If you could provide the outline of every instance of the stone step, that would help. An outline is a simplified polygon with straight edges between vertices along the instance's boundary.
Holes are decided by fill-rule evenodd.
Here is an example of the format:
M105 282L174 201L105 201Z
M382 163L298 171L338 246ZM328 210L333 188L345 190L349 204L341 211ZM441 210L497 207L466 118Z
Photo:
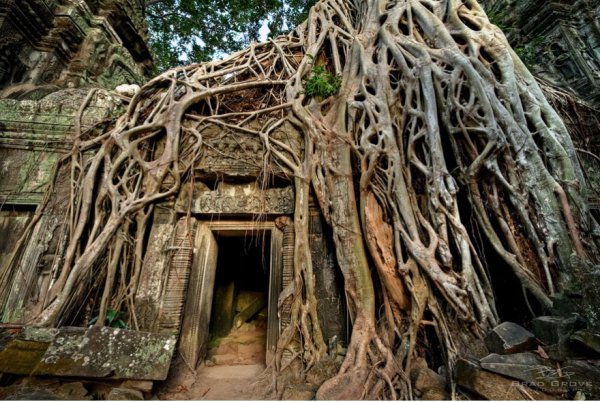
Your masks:
M223 365L210 367L206 367L202 370L202 374L208 378L217 379L243 379L257 377L265 368L265 364L255 364L253 365Z

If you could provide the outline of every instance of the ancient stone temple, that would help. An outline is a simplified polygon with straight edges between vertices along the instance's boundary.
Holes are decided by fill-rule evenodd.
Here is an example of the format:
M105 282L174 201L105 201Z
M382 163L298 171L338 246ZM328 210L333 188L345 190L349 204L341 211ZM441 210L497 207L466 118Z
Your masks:
M137 0L125 1L41 0L0 1L0 267L9 276L3 276L2 322L19 322L25 315L30 304L46 296L41 290L51 279L57 250L61 247L61 198L53 210L40 218L38 227L30 238L22 271L9 273L4 269L12 258L15 246L28 225L33 225L34 210L43 202L46 188L53 179L59 161L72 149L75 133L113 118L124 111L124 97L107 92L122 84L143 84L150 76L154 64L146 43L147 34L140 4ZM100 330L75 328L60 330L23 330L14 343L2 343L2 372L63 375L104 376L111 372L118 376L142 378L164 377L174 350L174 341L170 336L120 335L109 329ZM125 363L121 356L104 353L108 358L102 364L58 370L51 362L63 353L63 343L50 345L57 338L74 346L85 339L99 346L89 350L120 347L129 360ZM130 369L135 365L141 366L149 359L156 361L156 368L147 366L134 374ZM85 100L91 87L100 88L97 93ZM45 363L42 358L45 352L54 356ZM58 192L67 188L60 182L55 184ZM85 113L77 114L83 103L87 105ZM36 351L28 347L34 344L41 345Z
M70 149L75 115L89 87L98 87L112 90L120 84L141 84L148 78L152 67L152 59L146 43L147 34L140 3L136 0L127 1L7 0L0 2L0 104L1 115L0 156L2 162L2 178L0 182L0 202L2 206L2 233L16 233L40 201L53 166L62 154ZM99 95L91 113L87 113L82 124L86 127L114 115L121 105L117 99L109 100L108 95ZM11 248L10 238L1 245L3 253Z
M503 0L482 0L481 3L492 22L498 25L504 32L517 53L536 76L570 92L598 107L600 102L600 3L585 0L533 1Z
M292 279L294 193L290 171L275 170L266 179L262 173L261 144L257 139L229 136L216 129L206 140L210 147L194 171L193 180L183 186L179 196L155 207L135 301L134 333L124 337L108 327L101 331L85 328L97 312L85 310L77 321L66 321L63 328L50 331L26 328L13 343L3 343L0 354L0 371L21 374L149 379L164 379L178 339L178 351L192 367L204 360L211 337L225 335L254 317L261 316L262 363L272 360L279 333L289 324L289 305L279 305L279 295ZM64 1L30 0L26 1L3 1L0 7L1 40L0 45L0 266L2 270L1 322L23 325L36 313L35 305L48 297L48 286L55 278L65 246L65 205L69 196L69 174L59 162L72 148L73 138L93 126L99 130L125 111L129 98L113 91L120 84L142 84L152 71L152 59L146 44L147 34L139 1ZM349 336L339 270L335 266L332 244L316 207L310 217L310 240L320 299L324 302L319 314L326 341L344 346ZM64 350L57 340L68 339L74 346L90 338L96 347L122 348L124 352L90 367ZM298 134L289 126L276 135L295 149L302 147ZM27 226L34 225L25 248L16 255L16 247ZM18 271L4 269L15 258L21 258ZM49 206L41 217L33 214L41 203ZM5 363L17 358L24 362L16 367ZM132 372L127 365L140 367ZM45 195L49 184L54 190ZM131 347L143 350L133 353Z
M116 115L124 109L120 99L104 91L96 95L81 120L75 124L75 117L90 87L112 89L121 84L142 84L148 77L152 68L152 59L146 43L147 34L140 4L136 1L58 1L40 0L14 1L0 1L0 113L1 117L0 152L1 167L0 184L0 256L1 265L5 265L20 234L29 223L36 208L40 203L57 162L70 150L76 125L84 129ZM37 267L28 275L44 278L46 252L57 223L49 223L43 228L45 240L40 239L39 250L31 262ZM13 314L19 315L20 308L12 304ZM10 321L14 316L4 316L2 321ZM17 305L25 303L24 298Z
M112 89L122 83L141 83L147 78L152 66L152 58L146 44L147 34L140 2L136 0L115 1L105 0L3 0L0 5L0 84L4 98L37 99L60 88L72 88L92 85Z
M119 312L93 307L98 295L84 295L75 315L62 317L56 328L40 328L30 323L51 296L49 289L58 279L67 247L69 214L77 214L65 208L74 194L71 186L78 171L65 163L74 145L100 134L123 114L136 92L134 85L125 92L114 89L123 84L143 84L151 75L153 67L140 0L0 0L0 251L0 384L4 373L26 376L84 377L112 381L133 380L164 381L174 360L180 357L191 372L206 361L239 362L228 352L224 339L241 328L259 342L259 350L240 342L261 364L274 362L278 340L291 324L291 303L287 298L294 277L295 205L294 171L276 164L265 166L264 145L259 138L215 125L203 130L203 150L176 192L148 208L149 226L141 235L144 245L131 276L135 285L121 294L130 314L128 325L120 321ZM532 52L532 46L539 46L547 60L532 59L532 68L538 76L597 105L600 101L600 36L597 16L600 9L585 2L517 3L506 9L504 1L482 1L504 23L518 28L506 32L521 44L521 52ZM318 318L332 363L342 361L352 325L349 321L342 277L336 261L331 231L311 197L308 218L308 240L315 280ZM286 122L268 135L294 154L303 155L304 140L296 128ZM520 294L504 308L519 319L522 305ZM533 335L525 334L526 342L509 353L534 345ZM283 353L282 360L303 352L290 346ZM489 351L503 348L500 330ZM105 312L111 325L93 326ZM463 364L462 370L471 375L482 368ZM499 290L508 294L521 286L510 283ZM129 384L147 393L153 383ZM98 282L109 283L109 273L98 276ZM485 364L504 364L501 358ZM571 333L580 329L573 320ZM433 382L442 376L432 371ZM100 293L101 285L89 288ZM113 276L126 274L115 269ZM106 285L108 296L114 289Z
M292 279L294 238L293 217L295 196L290 172L285 169L274 170L266 180L262 174L262 145L257 138L224 133L216 128L204 137L208 148L195 168L193 179L185 183L176 197L156 205L135 297L134 329L157 336L154 342L172 342L178 338L178 351L190 365L195 366L203 361L211 338L227 334L259 314L264 314L264 325L262 362L269 362L273 357L279 334L289 325L289 305L279 303L280 294ZM5 273L3 322L26 323L36 312L34 305L48 297L46 292L63 253L66 230L64 206L69 193L68 174L63 168L53 180L52 167L68 147L63 135L57 139L53 152L33 147L22 157L28 170L7 169L11 176L3 211L2 236L6 239L2 251L3 264L11 260L21 232L32 220L34 205L45 201L50 206L39 219L20 257L19 270ZM336 267L331 240L317 208L312 208L310 218L310 247L317 280L317 295L322 306L319 310L324 337L332 347L345 345L348 337L345 304L341 289L341 274ZM14 106L31 105L36 119L44 111L59 106L66 116L63 124L67 127L86 97L84 90L57 91L57 95L71 94L68 102L61 102L50 95L37 102L2 101ZM104 91L93 96L81 120L82 126L89 126L118 112L122 106L119 100ZM76 375L82 368L76 362L67 369L46 364L41 368L36 364L18 369L18 373ZM302 149L299 135L292 127L284 126L274 136L295 149ZM128 374L117 365L115 376L122 378L164 379L164 370ZM93 318L94 312L86 311L80 319L64 323L83 327ZM51 180L54 188L48 199L42 201L41 184ZM69 335L76 337L103 337L85 330L67 329ZM13 148L7 150L7 161L20 166ZM40 181L24 180L27 186L9 187L10 183L23 183L23 177L36 177ZM106 374L105 370L91 370L85 375L100 377ZM11 370L0 363L0 370ZM40 340L36 334L28 340ZM62 337L60 332L50 338Z

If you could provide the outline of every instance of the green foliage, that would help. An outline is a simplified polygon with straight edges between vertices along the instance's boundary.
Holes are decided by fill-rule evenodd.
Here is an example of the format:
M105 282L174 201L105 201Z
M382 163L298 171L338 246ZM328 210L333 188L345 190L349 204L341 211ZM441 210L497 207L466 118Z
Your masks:
M308 96L326 98L337 94L341 86L342 79L340 74L336 76L325 70L324 66L318 65L313 67L310 77L304 81L304 93Z
M514 29L504 21L507 19L506 10L514 8L514 1L506 0L498 0L493 3L489 9L486 6L486 14L490 22L495 25L501 30L506 34Z
M588 180L589 188L585 189L584 195L589 198L597 198L600 194L600 167L597 162L589 163L587 160L584 164L585 172Z
M216 348L217 347L221 345L222 339L223 338L217 337L211 339L208 345L208 349Z
M536 37L530 42L523 46L518 47L514 48L515 52L523 62L523 63L529 67L533 65L536 62L541 51L541 47L544 41L544 37Z
M116 311L112 309L108 309L106 313L106 325L112 328L118 328L125 329L128 327L124 320L124 313ZM89 325L94 325L98 321L99 315L97 314L89 321Z
M501 30L505 33L507 33L513 30L513 28L505 23L504 21L505 17L504 11L502 10L493 10L489 12L488 11L487 16L490 22L495 25Z
M158 72L174 66L210 60L244 48L252 41L258 41L260 36L259 31L265 21L268 25L271 37L277 36L294 28L305 19L310 6L314 4L316 0L145 0L146 19L150 29L150 45L154 54Z

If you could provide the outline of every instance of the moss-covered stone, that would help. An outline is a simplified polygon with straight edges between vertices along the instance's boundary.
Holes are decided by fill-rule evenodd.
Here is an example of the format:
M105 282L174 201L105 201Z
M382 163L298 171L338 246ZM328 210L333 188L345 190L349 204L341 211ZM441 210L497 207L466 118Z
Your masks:
M62 327L33 371L33 375L70 376L121 379L156 380L165 380L175 348L176 337L172 336L104 327L94 327L86 328Z
M48 348L49 344L48 342L40 342L15 339L6 346L7 347L0 352L0 372L24 375L29 375L38 363Z

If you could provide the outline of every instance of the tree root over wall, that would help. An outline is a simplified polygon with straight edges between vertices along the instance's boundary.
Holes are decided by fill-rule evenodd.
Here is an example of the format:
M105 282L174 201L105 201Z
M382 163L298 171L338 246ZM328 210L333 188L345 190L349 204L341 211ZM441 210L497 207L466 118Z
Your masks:
M256 45L220 61L171 69L150 81L133 98L126 113L116 121L112 129L99 136L79 135L70 160L72 191L68 213L69 242L48 299L35 321L42 325L60 325L90 292L90 274L101 272L100 315L108 305L128 310L134 328L133 302L142 266L145 235L154 204L178 193L192 178L193 165L201 158L212 129L256 137L263 143L264 177L274 164L292 171L296 190L294 279L282 293L280 303L291 302L292 323L279 338L275 369L284 370L282 355L287 350L308 369L328 353L317 319L314 276L308 241L308 199L312 191L333 234L338 265L342 270L353 329L347 355L339 373L320 387L319 398L412 398L408 374L412 361L428 344L437 343L450 373L463 339L477 339L498 321L487 262L477 239L483 237L508 271L541 306L551 305L549 296L569 280L571 263L596 259L596 249L588 234L596 226L579 194L585 183L567 129L543 96L541 88L474 0L323 0L313 7L307 21L287 36ZM339 94L325 99L306 96L303 86L315 64L342 78ZM303 135L303 152L299 152L271 134L290 124ZM459 322L466 335L458 339L448 321Z

